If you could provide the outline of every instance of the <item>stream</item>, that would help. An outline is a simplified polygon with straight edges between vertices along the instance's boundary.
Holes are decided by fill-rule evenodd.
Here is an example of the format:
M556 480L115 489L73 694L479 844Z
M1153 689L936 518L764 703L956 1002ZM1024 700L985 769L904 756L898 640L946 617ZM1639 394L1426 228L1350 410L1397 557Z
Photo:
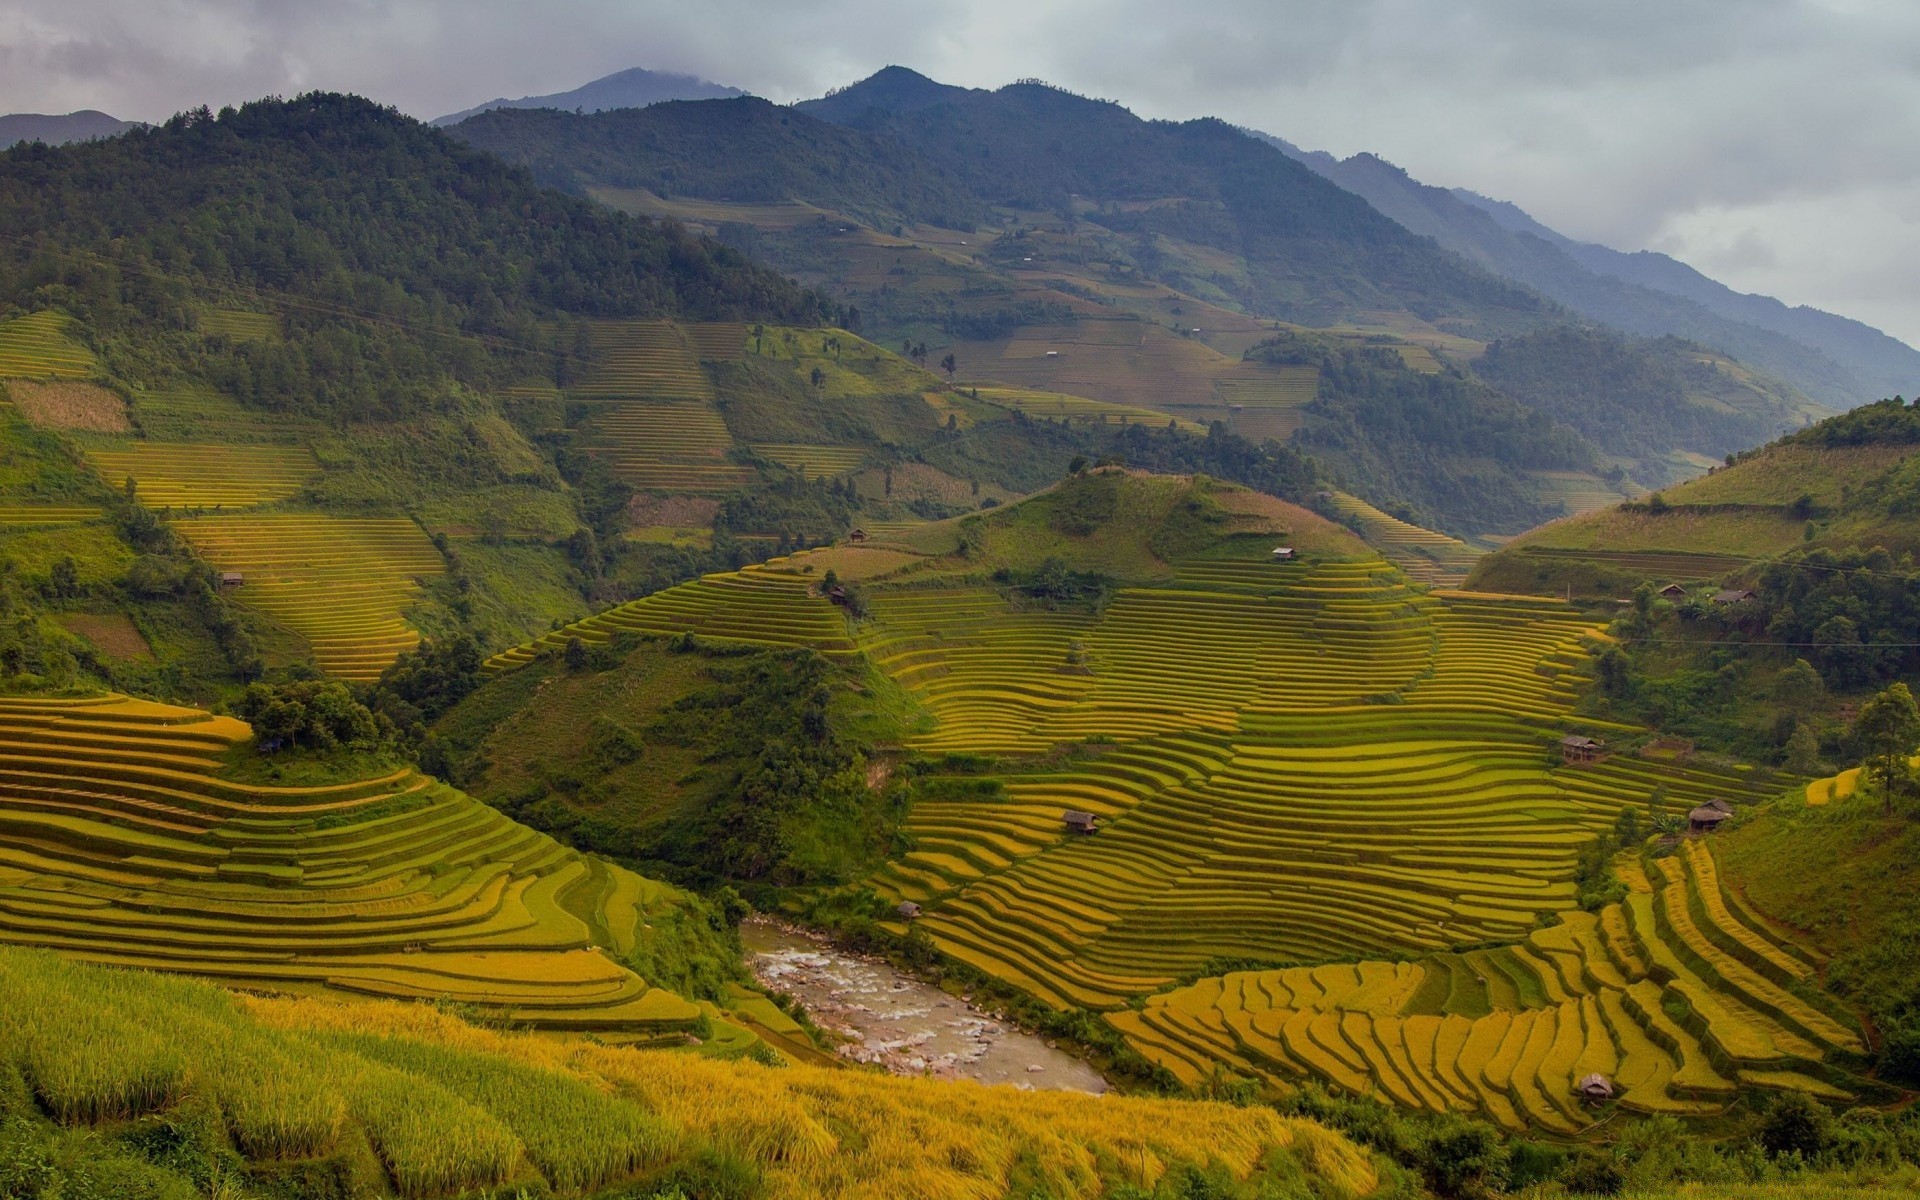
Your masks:
M1094 1068L1043 1040L891 966L883 960L839 949L821 935L756 916L740 928L749 966L763 986L795 996L820 1028L846 1039L838 1053L851 1061L877 1064L896 1074L968 1079L1023 1088L1105 1092L1108 1086Z

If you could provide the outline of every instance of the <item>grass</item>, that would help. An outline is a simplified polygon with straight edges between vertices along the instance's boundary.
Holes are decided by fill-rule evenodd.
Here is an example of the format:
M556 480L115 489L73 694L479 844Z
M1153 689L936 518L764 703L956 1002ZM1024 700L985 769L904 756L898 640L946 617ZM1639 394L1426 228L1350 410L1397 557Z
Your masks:
M51 1054L92 1064L73 1094L90 1098L73 1117L113 1133L124 1097L181 1113L209 1105L223 1116L249 1158L332 1157L362 1191L425 1197L507 1185L566 1197L632 1181L644 1190L719 1162L752 1179L769 1199L903 1195L961 1198L1005 1193L1020 1179L1064 1200L1109 1195L1119 1186L1151 1187L1184 1163L1246 1178L1277 1171L1333 1198L1365 1195L1379 1182L1365 1153L1321 1126L1264 1110L1209 1103L1025 1092L798 1065L775 1069L690 1055L491 1031L426 1007L232 997L200 984L62 963L46 955L0 950L0 1062ZM149 1059L88 1038L104 1028L177 1030L159 1095ZM350 1146L362 1133L378 1155L375 1180L359 1173ZM277 1092L231 1065L249 1060L274 1065ZM7 1018L55 1006L62 1012L45 1024Z
M130 430L126 402L114 392L94 384L59 380L43 381L16 379L5 384L5 394L19 412L32 424L45 428L77 430L105 433L124 433Z

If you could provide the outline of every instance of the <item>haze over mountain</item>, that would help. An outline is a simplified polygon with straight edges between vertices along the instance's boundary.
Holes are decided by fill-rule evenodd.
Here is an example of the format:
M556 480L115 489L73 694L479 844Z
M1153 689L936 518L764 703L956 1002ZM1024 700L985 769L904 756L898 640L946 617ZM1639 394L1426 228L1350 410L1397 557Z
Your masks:
M1516 206L1458 188L1450 190L1423 184L1402 169L1368 153L1341 160L1323 152L1308 152L1272 134L1254 133L1313 170L1359 196L1401 224L1503 276L1522 283L1588 317L1643 336L1675 335L1700 340L1781 376L1831 407L1842 408L1913 389L1920 376L1920 351L1858 321L1805 307L1791 308L1770 297L1742 294L1661 253L1645 252L1630 254L1568 238L1535 220Z
M572 90L544 95L526 96L516 100L497 98L473 107L439 117L429 123L437 125L451 125L482 112L498 108L548 108L597 112L610 109L639 108L666 101L720 99L746 95L742 90L709 82L696 76L638 68L631 68L599 78Z
M39 141L54 145L76 141L115 136L140 126L140 122L124 121L95 110L81 110L63 115L24 113L0 115L0 150L25 141Z

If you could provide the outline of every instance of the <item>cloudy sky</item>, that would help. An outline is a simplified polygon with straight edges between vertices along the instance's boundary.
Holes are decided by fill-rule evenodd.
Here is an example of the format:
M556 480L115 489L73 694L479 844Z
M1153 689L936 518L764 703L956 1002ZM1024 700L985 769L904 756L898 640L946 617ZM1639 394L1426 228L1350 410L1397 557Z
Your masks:
M350 0L0 0L0 112L101 109L122 117L155 120L182 108L320 88L359 91L426 118L496 97L557 92L630 65L691 72L781 101L811 96L896 62L952 83L986 87L1029 76L1122 102L1145 117L1218 116L1342 155L1372 150L1427 181L1513 200L1561 232L1626 249L1662 249L1737 287L1856 316L1920 346L1920 4L1902 0L1226 0L1191 6L1156 0Z

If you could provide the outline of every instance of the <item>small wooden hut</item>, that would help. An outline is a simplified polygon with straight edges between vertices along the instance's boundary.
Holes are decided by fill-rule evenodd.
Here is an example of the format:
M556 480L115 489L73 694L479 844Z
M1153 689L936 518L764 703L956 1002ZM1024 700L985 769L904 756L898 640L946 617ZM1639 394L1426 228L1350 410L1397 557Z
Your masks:
M922 907L919 903L911 901L901 901L896 908L896 913L902 921L910 922L916 919L921 915Z
M1062 821L1070 832L1086 835L1094 834L1099 820L1095 814L1076 810L1069 810L1063 813Z
M1613 1099L1616 1093L1613 1082L1606 1076L1597 1072L1584 1075L1576 1085L1576 1091L1583 1098L1591 1102L1598 1103Z
M1606 757L1607 750L1605 741L1577 734L1568 734L1560 739L1560 745L1563 762L1570 765L1584 765L1597 762Z
M1688 815L1690 832L1699 833L1711 832L1732 815L1732 806L1722 799L1714 799L1690 811Z

